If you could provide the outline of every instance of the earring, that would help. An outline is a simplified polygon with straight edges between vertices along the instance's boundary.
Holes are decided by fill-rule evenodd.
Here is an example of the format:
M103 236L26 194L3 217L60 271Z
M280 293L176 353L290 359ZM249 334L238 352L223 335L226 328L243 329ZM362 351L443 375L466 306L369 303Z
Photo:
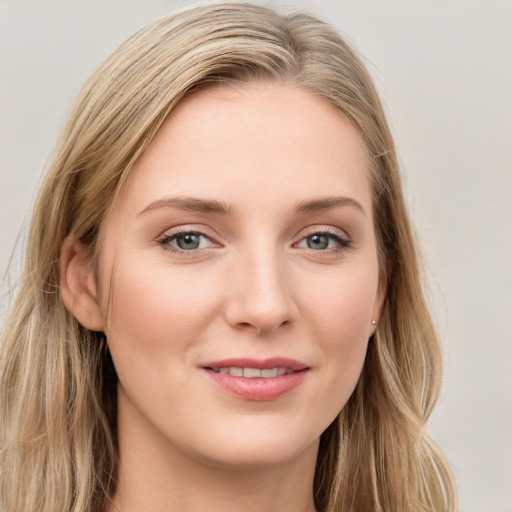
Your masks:
M372 320L371 323L373 325L375 325L377 323L376 320Z

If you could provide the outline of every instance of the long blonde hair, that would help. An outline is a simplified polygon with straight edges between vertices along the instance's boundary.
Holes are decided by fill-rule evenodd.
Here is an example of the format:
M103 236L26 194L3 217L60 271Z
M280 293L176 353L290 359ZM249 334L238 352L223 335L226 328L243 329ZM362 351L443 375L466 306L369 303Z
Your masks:
M362 374L353 396L321 438L314 484L315 500L318 512L453 512L457 510L455 486L443 456L424 428L439 393L440 361L438 342L424 298L416 246L407 215L394 145L378 95L361 60L331 26L303 12L284 16L262 6L232 3L197 7L157 20L128 39L87 81L70 114L37 201L32 220L25 264L15 301L6 322L1 341L0 380L0 511L5 512L104 511L115 487L118 456L116 437L116 374L101 334L84 329L64 307L59 292L59 256L64 239L71 233L82 242L94 264L99 226L128 173L176 104L194 88L231 81L278 80L301 86L336 106L361 133L368 149L376 232L382 277L387 280L387 295L378 328L370 343Z

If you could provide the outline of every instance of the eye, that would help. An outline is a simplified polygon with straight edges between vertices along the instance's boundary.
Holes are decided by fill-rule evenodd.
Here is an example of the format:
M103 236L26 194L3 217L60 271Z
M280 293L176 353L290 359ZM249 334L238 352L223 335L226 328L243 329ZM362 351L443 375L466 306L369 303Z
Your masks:
M348 237L344 237L339 234L328 231L322 231L313 233L305 237L296 244L296 247L307 248L316 251L341 250L350 247L351 242Z
M208 247L210 247L214 245L210 238L203 233L194 231L182 231L172 234L167 234L157 242L167 250L179 252L191 252Z

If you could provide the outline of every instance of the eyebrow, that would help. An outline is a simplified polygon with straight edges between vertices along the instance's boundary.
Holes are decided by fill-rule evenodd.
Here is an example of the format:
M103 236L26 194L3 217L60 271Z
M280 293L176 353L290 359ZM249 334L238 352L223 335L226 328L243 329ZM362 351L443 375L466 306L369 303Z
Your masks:
M147 205L137 216L156 209L167 207L175 207L180 209L205 213L212 213L220 215L228 215L231 211L231 206L216 200L209 200L190 197L165 197L156 200ZM343 196L334 196L301 201L295 204L295 214L302 214L319 212L342 206L347 206L355 208L366 216L366 212L361 204L352 198Z
M352 198L344 196L333 196L331 197L327 197L303 201L296 203L295 212L299 214L303 214L319 212L342 206L347 206L352 207L360 211L366 217L366 213L362 205L357 201Z
M221 215L225 215L229 213L231 209L227 204L214 200L208 200L190 197L166 197L153 201L140 212L136 215L141 215L147 212L164 207L175 207L185 210L196 211L204 213L213 213Z

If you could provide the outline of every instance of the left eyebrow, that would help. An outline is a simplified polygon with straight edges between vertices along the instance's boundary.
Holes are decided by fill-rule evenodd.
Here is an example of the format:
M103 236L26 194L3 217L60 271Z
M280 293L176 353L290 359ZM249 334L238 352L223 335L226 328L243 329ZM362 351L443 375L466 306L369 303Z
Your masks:
M366 217L366 213L363 207L359 202L352 198L343 196L333 196L331 197L327 197L303 201L296 203L295 213L300 214L319 212L342 206L346 206L354 208L358 210Z

